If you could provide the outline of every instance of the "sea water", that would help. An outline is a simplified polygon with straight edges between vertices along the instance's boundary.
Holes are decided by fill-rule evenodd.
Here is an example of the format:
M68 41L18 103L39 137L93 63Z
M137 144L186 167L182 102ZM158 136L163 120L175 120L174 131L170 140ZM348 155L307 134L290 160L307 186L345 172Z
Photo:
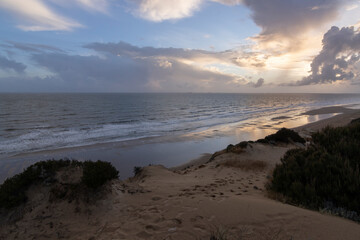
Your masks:
M285 119L289 121L300 113L310 109L333 105L339 105L360 104L360 94L244 94L188 93L121 93L107 94L103 93L25 94L1 93L0 98L0 159L5 159L18 154L54 149L85 146L95 144L114 142L124 142L136 139L174 137L199 133L213 128L214 135L226 126L233 125L240 125L251 120L256 123L258 119ZM211 133L206 136L211 137Z

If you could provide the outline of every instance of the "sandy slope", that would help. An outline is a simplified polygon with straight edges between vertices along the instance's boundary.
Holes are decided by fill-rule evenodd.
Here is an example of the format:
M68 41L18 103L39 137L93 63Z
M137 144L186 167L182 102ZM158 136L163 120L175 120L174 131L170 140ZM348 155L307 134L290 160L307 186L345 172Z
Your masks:
M225 153L218 156L211 162L205 163L209 155L189 165L184 169L169 170L161 166L151 166L144 168L142 172L134 178L124 181L114 180L105 187L102 192L71 201L50 200L49 186L34 186L29 191L29 202L12 215L12 220L21 219L11 224L1 222L0 239L127 239L131 240L142 239L209 239L211 232L219 228L228 232L229 239L356 239L360 239L360 225L354 222L285 204L267 198L264 189L273 168L287 150L293 146L277 146L258 144L250 144L242 153ZM58 179L61 184L79 180L81 173L65 171L59 174ZM261 167L251 167L253 162L266 163ZM250 166L250 170L233 166L243 162L242 166ZM322 125L331 123L328 119ZM338 117L332 123L337 124ZM316 128L322 127L317 123Z

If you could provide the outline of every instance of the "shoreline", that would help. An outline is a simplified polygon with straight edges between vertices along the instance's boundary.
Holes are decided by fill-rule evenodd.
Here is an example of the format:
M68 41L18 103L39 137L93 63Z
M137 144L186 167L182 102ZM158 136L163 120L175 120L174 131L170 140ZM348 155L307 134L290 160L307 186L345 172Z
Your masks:
M327 126L336 127L344 126L350 123L354 119L360 118L360 109L351 109L344 107L335 106L326 107L312 110L303 113L303 115L310 115L331 114L338 113L337 115L327 118L296 127L290 129L294 130L305 137L309 137L312 133L320 130ZM203 155L186 163L170 168L170 170L183 170L190 167L198 166L207 162L206 158L211 157L212 154L203 154ZM227 147L223 145L224 149Z
M356 114L359 109L349 109L344 106L332 106L313 110L298 115L294 117L286 116L279 116L274 119L267 120L272 122L271 125L266 124L266 118L258 125L252 124L258 120L256 119L237 125L232 125L224 126L221 131L214 129L209 129L203 132L199 132L174 136L152 137L121 142L117 142L101 143L93 145L42 151L20 154L0 160L0 182L2 182L8 177L20 172L28 166L40 160L68 158L82 160L101 160L111 162L114 166L120 170L120 176L122 180L132 176L132 171L134 166L145 166L151 164L161 164L170 168L175 168L181 165L187 166L191 162L198 159L204 154L211 154L224 148L230 144L235 144L241 141L256 140L264 137L283 127L290 128L301 132L304 136L308 136L311 132L311 128L317 128L324 122L333 122L334 117L337 122L347 118L348 114ZM173 158L169 159L170 154Z

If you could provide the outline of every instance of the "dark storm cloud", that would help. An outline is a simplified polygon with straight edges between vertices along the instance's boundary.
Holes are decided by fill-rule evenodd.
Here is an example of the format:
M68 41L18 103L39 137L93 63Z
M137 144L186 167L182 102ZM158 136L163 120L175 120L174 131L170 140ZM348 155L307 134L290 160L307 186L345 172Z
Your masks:
M9 59L0 55L0 69L5 70L12 70L18 73L24 73L25 69L26 69L26 65L23 64Z
M311 74L292 85L305 85L314 84L329 83L341 80L354 80L359 77L360 43L360 32L355 30L353 27L345 27L341 28L333 27L324 35L322 42L323 46L321 51L313 60L311 64Z

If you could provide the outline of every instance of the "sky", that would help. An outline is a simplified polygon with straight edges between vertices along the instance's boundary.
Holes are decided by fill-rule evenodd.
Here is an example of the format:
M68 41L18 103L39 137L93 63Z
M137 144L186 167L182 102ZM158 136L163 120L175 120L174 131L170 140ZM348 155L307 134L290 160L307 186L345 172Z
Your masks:
M0 92L199 92L280 93L284 92L315 93L360 93L360 0L354 0L25 0L0 0Z

